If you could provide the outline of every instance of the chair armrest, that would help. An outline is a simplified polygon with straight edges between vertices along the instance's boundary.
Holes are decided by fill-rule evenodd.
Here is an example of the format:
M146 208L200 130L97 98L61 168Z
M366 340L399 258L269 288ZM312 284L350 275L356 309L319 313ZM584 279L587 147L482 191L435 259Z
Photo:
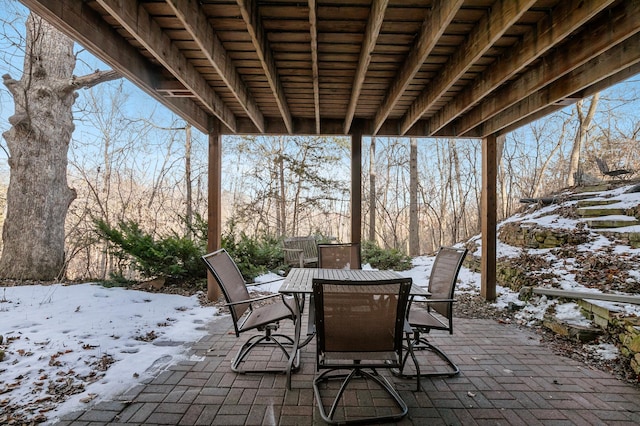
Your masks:
M281 297L284 295L278 294L269 294L271 295L266 295L258 297L245 300L238 301L226 303L222 306L232 306L240 304L244 304L259 301L268 299L276 297Z
M281 281L285 279L285 277L280 277L272 280L261 282L245 283L245 286L247 287L262 286L260 285L270 284L276 282Z
M457 302L457 300L453 299L433 299L429 298L424 300L424 302L428 304L430 303L443 302Z
M288 248L284 248L283 251L292 253L297 254L300 268L304 268L304 250L302 249Z
M303 252L303 249L289 248L283 248L283 251L292 252Z

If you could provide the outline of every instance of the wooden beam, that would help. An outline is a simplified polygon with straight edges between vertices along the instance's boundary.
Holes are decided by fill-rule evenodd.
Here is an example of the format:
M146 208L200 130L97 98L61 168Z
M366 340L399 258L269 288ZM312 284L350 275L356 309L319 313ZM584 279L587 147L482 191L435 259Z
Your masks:
M360 94L371 59L371 55L375 47L384 18L385 12L388 4L388 0L373 0L369 17L365 31L365 35L360 50L360 54L358 64L354 78L348 107L344 125L344 134L348 133L353 119Z
M351 242L356 243L361 243L362 237L361 233L362 231L362 136L361 127L357 124L351 136Z
M276 135L280 136L288 132L282 121L279 117L265 117L265 132L260 132L248 118L238 117L236 134L241 135ZM321 131L320 135L327 136L344 136L344 120L337 118L321 118ZM316 131L316 123L315 118L295 118L293 121L296 135L319 135ZM387 119L377 134L377 136L386 137L397 137L397 131L399 124L398 119ZM405 136L424 137L423 129L426 122L425 120L421 120L409 130ZM363 135L372 135L373 120L357 119L361 126L361 131ZM232 132L224 131L225 135Z
M543 89L538 91L500 113L479 126L479 135L486 135L497 132L523 119L544 109L558 101L579 92L595 83L614 75L640 62L640 32L562 77Z
M432 136L441 129L463 114L508 80L545 53L582 25L611 4L613 0L567 0L559 3L555 9L538 22L534 28L523 36L522 40L511 48L505 55L499 58L468 87L431 118L428 122L425 131L425 135ZM453 134L451 130L444 134Z
M222 222L221 216L222 192L222 138L219 125L213 125L208 141L208 210L207 217L208 221L207 236L207 248L208 252L212 252L221 248ZM207 298L212 301L218 300L221 295L221 290L209 271L207 283Z
M103 20L101 16L88 6L81 0L20 0L24 5L83 46L93 54L139 87L146 93L204 133L209 131L209 115L190 99L182 98L166 98L156 91L156 87L162 79L162 73L160 69L153 65Z
M215 69L243 109L259 130L264 131L264 118L256 102L238 73L232 59L228 55L225 49L207 18L202 12L200 2L193 0L166 0L184 27L189 33L209 62Z
M536 120L540 119L546 116L564 108L568 105L575 103L577 100L591 96L597 92L604 90L614 85L624 81L636 75L640 74L640 62L631 66L581 90L564 99L567 101L560 104L557 103L542 109L500 130L500 134L505 134L513 131Z
M492 301L496 299L496 279L497 275L496 266L497 261L496 257L497 253L497 194L496 190L497 182L497 139L496 135L490 135L482 140L482 149L481 216L481 296L487 300Z
M174 43L138 2L113 0L96 0L100 5L139 42L170 72L179 80L217 117L232 131L236 131L235 116L188 60Z
M320 134L320 113L319 80L318 53L318 42L317 19L317 5L316 0L309 0L309 16L311 44L312 68L313 88L314 106L316 125L316 133Z
M456 121L454 125L457 132L462 135L499 113L553 82L609 49L613 45L619 43L640 31L640 2L622 2L591 25L587 26L577 35L573 37L526 71L516 80L500 88L480 105L472 110L461 119ZM549 104L556 101L550 99ZM484 136L492 132L487 133L483 131Z
M422 25L420 34L417 41L404 62L399 69L398 75L394 79L382 103L375 116L374 123L373 134L376 134L424 62L429 55L463 3L463 0L435 0L432 8L428 13Z
M289 134L293 134L293 120L285 97L282 83L279 77L273 55L258 13L258 6L256 0L236 0L246 25L257 54L260 60L266 77L277 104L286 128Z
M537 0L497 0L493 5L488 13L484 15L476 25L460 48L456 49L455 53L433 80L429 83L410 107L401 121L400 134L404 135L428 109L432 107L460 78L476 61L480 59L507 30L534 4Z

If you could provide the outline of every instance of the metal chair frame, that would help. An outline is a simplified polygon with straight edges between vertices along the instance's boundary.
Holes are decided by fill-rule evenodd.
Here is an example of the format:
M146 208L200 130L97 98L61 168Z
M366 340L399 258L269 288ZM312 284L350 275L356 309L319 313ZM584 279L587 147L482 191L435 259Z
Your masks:
M294 348L296 341L288 335L277 333L280 321L285 320L298 321L300 317L299 307L293 298L286 298L281 294L275 294L251 298L239 269L224 248L202 256L203 261L221 289L227 303L233 322L236 337L240 337L241 333L254 329L265 333L250 337L242 346L232 361L231 370L239 374L253 373L288 373L288 367L279 368L247 369L240 367L252 350L261 347L271 347L280 349L286 356L287 360L295 357L292 369L296 371L300 367L299 348ZM270 299L281 299L272 303L257 305L256 302L263 302Z
M428 290L433 296L426 300L427 309L415 307L413 297L410 301L407 317L412 330L408 337L410 349L405 353L400 370L393 370L394 374L406 378L418 378L417 390L420 390L419 377L452 377L460 374L460 369L447 354L431 343L424 335L433 330L443 330L453 334L453 309L455 285L464 259L468 251L467 248L441 247L436 257L431 271ZM419 363L414 352L429 349L447 363L449 370L442 372L421 372ZM405 369L409 356L411 357L416 369L415 374L406 374ZM433 314L438 313L441 318Z

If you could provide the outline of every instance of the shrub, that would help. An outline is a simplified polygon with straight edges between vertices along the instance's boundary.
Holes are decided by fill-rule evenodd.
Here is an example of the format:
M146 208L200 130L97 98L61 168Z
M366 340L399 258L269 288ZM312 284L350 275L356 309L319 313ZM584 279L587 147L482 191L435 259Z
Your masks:
M96 225L98 234L112 244L110 252L123 262L129 262L134 269L139 272L141 276L147 278L164 277L168 279L188 281L205 278L205 269L200 258L204 250L204 243L185 237L174 236L162 237L156 239L150 234L142 230L138 224L132 221L119 223L117 227L112 227L102 220L97 220Z
M284 262L284 257L280 240L270 235L263 235L259 237L250 237L243 233L238 236L232 230L228 233L222 236L222 245L236 263L245 280L250 283L258 276L267 272L282 269Z
M377 246L374 242L368 241L364 241L362 244L362 259L363 263L369 263L374 268L384 270L388 269L398 271L409 270L412 266L411 257L396 249L383 249Z

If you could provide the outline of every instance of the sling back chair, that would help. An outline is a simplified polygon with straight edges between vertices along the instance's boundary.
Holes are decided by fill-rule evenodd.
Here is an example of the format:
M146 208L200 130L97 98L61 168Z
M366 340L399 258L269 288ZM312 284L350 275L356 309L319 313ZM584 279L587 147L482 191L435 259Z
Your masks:
M341 243L339 244L318 244L317 248L318 252L318 264L319 268L339 269L361 269L361 258L360 243Z
M596 156L595 160L598 167L603 176L608 176L610 177L622 179L624 175L633 174L633 171L628 169L619 169L611 170L605 160Z
M250 330L257 330L264 333L252 336L242 346L232 361L232 371L239 373L288 373L289 367L268 367L266 362L261 364L260 361L254 363L256 368L246 369L241 366L253 349L260 347L279 348L285 355L288 363L294 356L293 367L294 371L299 368L299 350L296 346L295 340L289 336L276 333L280 321L285 320L297 321L300 317L298 305L293 298L286 298L281 294L273 294L261 297L251 298L243 278L238 268L225 249L221 249L201 257L223 292L233 321L236 337L240 337L240 334ZM269 299L274 299L273 303L262 303Z
M315 396L322 418L330 424L366 423L399 420L408 412L407 406L393 386L377 369L401 368L404 335L408 330L406 323L406 308L412 282L411 278L371 281L346 281L319 279L313 280L316 333L317 373L313 383ZM387 392L398 408L383 407L376 413L378 406L368 409L373 415L366 417L355 417L363 411L363 407L350 407L340 403L347 400L353 392L362 392L363 386L349 386L356 378L360 384L364 381ZM335 397L335 388L328 385L330 381L342 381ZM326 394L324 400L331 400L329 411L325 410L322 393Z
M408 351L404 356L401 371L393 370L397 374L407 378L418 378L418 390L420 390L419 377L456 376L460 371L457 365L442 350L430 343L424 335L433 330L443 330L453 334L453 309L455 285L463 261L468 250L464 248L441 247L435 259L429 278L428 290L431 295L425 302L427 309L417 307L413 300L410 301L410 307L408 311L408 321L412 329L412 334L410 346L412 350ZM447 363L447 367L445 371L436 370L427 372L421 372L419 363L415 354L424 350L430 350ZM410 355L415 367L415 373L408 373L406 366L407 360Z

